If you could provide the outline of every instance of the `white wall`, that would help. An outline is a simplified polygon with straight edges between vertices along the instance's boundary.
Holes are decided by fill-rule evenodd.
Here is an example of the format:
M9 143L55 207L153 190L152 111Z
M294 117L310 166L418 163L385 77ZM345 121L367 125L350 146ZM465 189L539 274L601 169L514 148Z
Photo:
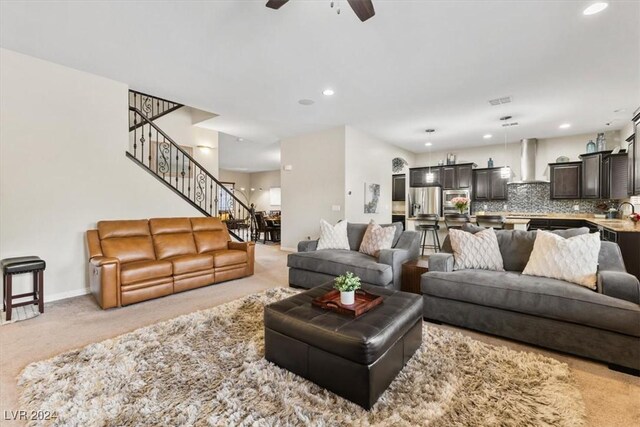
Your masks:
M545 139L539 139L536 161L536 179L548 180L548 163L554 163L559 156L567 156L573 161L579 160L579 155L586 152L586 145L590 139L596 142L596 133ZM457 155L457 162L475 162L479 168L486 168L489 157L493 158L495 167L509 165L515 175L514 180L520 179L520 142L507 144L506 152L503 144L479 146L450 150ZM605 132L607 143L607 149L612 149L619 144L622 148L626 148L626 143L620 137L620 131ZM429 157L427 153L420 153L416 159L416 167L429 165ZM431 164L435 165L439 159L446 159L446 151L433 151Z
M345 164L345 217L351 222L368 223L372 218L378 223L391 223L392 199L392 160L396 157L404 158L412 167L416 155L398 147L376 139L357 129L347 125L346 129ZM380 198L377 214L364 214L365 184L374 183L381 185Z
M269 171L250 173L250 187L255 189L250 200L255 204L256 211L260 211L281 210L281 205L271 205L270 194L270 188L281 188L281 174L280 169L276 171Z
M97 221L105 219L126 219L173 216L200 216L198 212L125 156L128 143L128 87L124 84L0 48L0 218L0 258L35 254L46 260L45 301L87 293L87 256L85 230L95 227ZM30 275L16 276L18 291L30 285Z
M281 143L281 162L284 168L289 164L293 169L289 171L283 170L281 176L282 200L282 249L296 248L299 241L311 237L317 237L321 218L333 223L344 218L345 186L345 127L341 126L319 132L283 139ZM340 210L334 211L331 206L338 206Z

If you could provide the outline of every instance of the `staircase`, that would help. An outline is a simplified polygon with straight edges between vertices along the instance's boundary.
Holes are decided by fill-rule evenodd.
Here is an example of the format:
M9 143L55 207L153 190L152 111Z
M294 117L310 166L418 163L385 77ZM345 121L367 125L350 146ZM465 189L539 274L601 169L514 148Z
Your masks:
M129 122L130 148L125 155L206 216L218 217L226 224L230 234L239 241L247 241L256 239L254 208L246 205L234 193L234 189L224 185L193 158L190 152L191 147L179 145L153 121L182 107L183 105L157 97L129 90Z

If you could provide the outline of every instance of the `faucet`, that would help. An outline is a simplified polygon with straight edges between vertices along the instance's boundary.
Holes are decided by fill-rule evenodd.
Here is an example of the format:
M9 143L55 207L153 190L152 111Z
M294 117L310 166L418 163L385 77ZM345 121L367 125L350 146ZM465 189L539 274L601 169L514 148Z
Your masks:
M622 206L626 204L627 205L631 206L631 212L632 214L635 213L635 209L634 205L629 202L621 202L618 207L618 211L621 212L621 210Z

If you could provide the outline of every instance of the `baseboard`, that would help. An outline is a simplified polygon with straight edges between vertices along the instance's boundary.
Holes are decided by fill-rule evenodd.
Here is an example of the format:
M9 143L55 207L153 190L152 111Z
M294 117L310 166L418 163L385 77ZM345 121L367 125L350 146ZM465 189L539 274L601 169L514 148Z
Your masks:
M81 288L83 289L78 289L70 291L56 293L51 295L46 295L45 302L47 303L64 299L85 295L90 293L90 289L86 288Z
M288 252L297 252L297 250L296 248L282 247L281 245L280 249L281 251Z

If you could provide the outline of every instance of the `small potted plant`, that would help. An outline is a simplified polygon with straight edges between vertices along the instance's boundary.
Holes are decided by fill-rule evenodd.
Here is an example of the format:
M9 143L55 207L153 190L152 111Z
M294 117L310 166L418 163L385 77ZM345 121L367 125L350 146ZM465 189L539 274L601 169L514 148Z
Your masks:
M465 197L456 197L452 199L451 198L451 202L459 211L462 215L467 209L469 204L469 198Z
M638 223L640 220L640 214L638 213L633 213L629 215L629 219L635 223Z
M361 288L361 281L359 277L355 275L351 272L347 272L346 274L337 277L334 282L334 288L340 292L340 300L341 304L346 305L353 305L355 301L355 291Z

